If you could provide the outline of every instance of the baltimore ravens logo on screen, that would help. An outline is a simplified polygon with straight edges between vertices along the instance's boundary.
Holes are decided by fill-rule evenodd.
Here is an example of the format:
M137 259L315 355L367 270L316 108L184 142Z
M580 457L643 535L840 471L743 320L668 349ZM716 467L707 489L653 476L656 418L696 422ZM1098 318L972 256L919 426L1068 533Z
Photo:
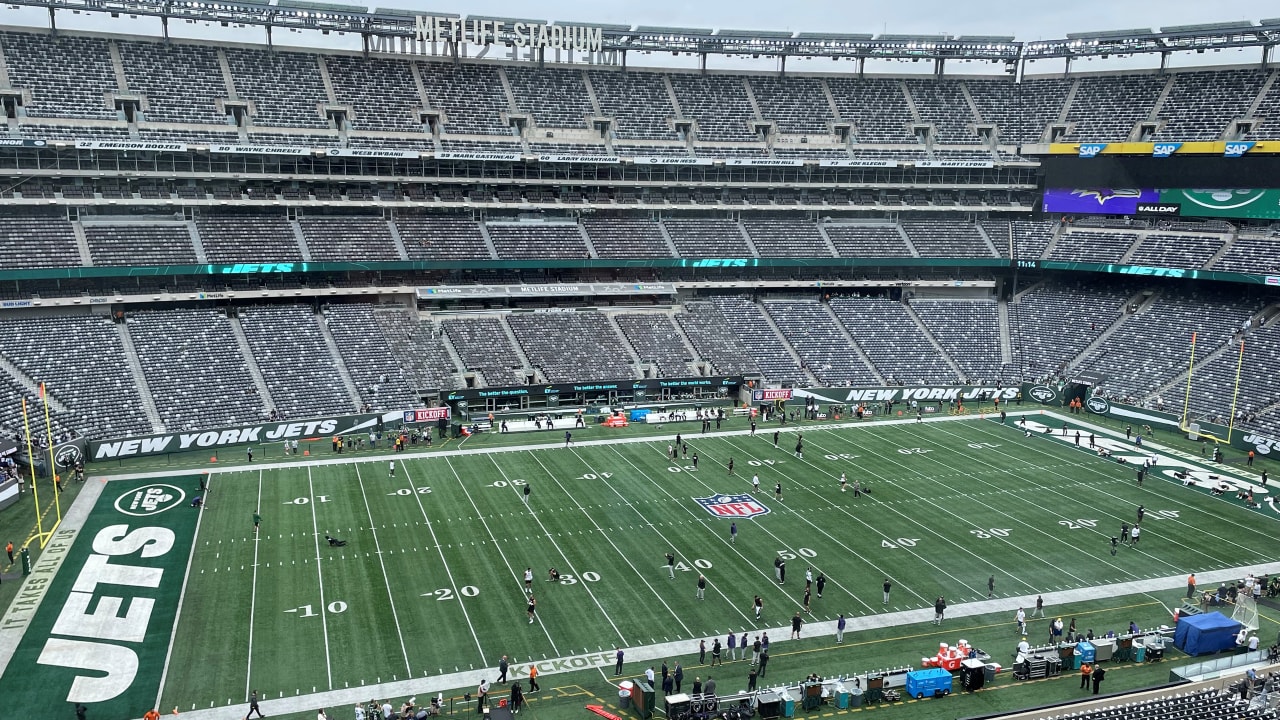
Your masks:
M749 494L726 494L693 499L715 517L733 518L749 518L769 513L770 509L756 500Z

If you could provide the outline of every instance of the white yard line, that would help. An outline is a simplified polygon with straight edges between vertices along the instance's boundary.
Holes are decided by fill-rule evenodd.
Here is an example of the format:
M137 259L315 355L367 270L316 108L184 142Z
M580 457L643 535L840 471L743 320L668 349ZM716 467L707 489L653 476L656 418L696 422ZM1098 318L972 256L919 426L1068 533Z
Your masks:
M724 539L723 534L713 532L719 542L725 545L767 582L762 585L785 598L785 602L798 608L802 608L802 603L786 593L766 571L759 569L757 562L750 560L738 550L736 545ZM659 483L648 477L632 462L613 447L612 451L661 491L674 501L681 501L681 505L689 514L694 516L702 527L707 527L706 522L701 518L696 516L684 501L685 499L674 496ZM787 543L781 540L778 536L761 525L753 524L758 530L776 541L779 546L786 547ZM709 492L714 492L714 488L704 483L698 473L691 472L682 474L687 478L697 482ZM860 603L869 611L873 611L873 608L860 598L855 595L853 599ZM708 585L719 591L718 587L708 580ZM654 447L654 452L661 452L660 448ZM749 620L754 623L754 616ZM835 586L834 581L830 581Z
M647 520L644 512L634 506L634 505L627 496L617 490L613 483L605 482L604 484L630 509L638 515L643 520ZM742 609L736 606L712 583L708 582L714 592L720 596L744 621L751 622L752 618L745 614ZM590 470L604 480L604 473L593 468L574 448L573 451L575 456ZM688 560L691 567L696 571L702 569L697 567L694 559L683 555L678 548L672 551L679 558L683 560ZM680 507L693 518L695 522L702 519L696 516L688 506L686 502L680 502L678 507ZM658 489L673 499L678 500L659 485L657 485ZM655 534L657 535L660 542L666 542L664 536L655 530ZM627 460L615 451L616 449L610 448L625 461ZM639 474L647 480L650 479L642 473ZM697 523L704 527L704 523ZM698 573L701 575L706 575L703 573Z
M968 495L965 500L982 506L994 515L1005 517L1018 528L1037 533L1054 543L1064 545L1073 550L1080 550L1075 545L1011 516L974 496ZM994 488L1018 502L1029 502L1015 493L1007 493L1006 489L987 482L972 474L959 469L959 464L951 465L933 457L934 453L927 453L918 456L931 465L941 465L947 470L964 476L975 482ZM1041 563L1045 560L1024 545L1018 543L1006 536L993 535L991 539L1015 553L1027 556L1034 562ZM971 524L970 520L922 494L916 494L918 500L966 525ZM906 473L927 479L928 474L887 456L876 454L879 458L902 469ZM854 443L849 439L831 435L838 443L865 453L873 452L870 448ZM1059 572L1082 584L1088 581L1060 567ZM1032 585L1012 574L1003 568L998 569L1026 587L1034 589ZM903 490L897 482L889 478L883 478L882 482ZM1109 565L1116 571L1128 574L1125 570L1104 560L1104 564ZM913 433L911 437L918 440L922 437ZM814 447L826 449L815 442ZM1057 514L1045 509L1050 516Z
M248 631L248 651L246 667L246 678L245 701L248 701L251 691L252 654L253 644L253 634L256 605L256 584L258 567L259 547L258 531L254 534L254 551L252 569L251 606ZM263 475L264 470L259 470L259 476L255 511L260 513Z
M390 585L377 532L360 471L360 463L353 463L370 524L370 530L375 542L375 549L384 579L394 623L405 664L407 677L413 677L412 671L402 630L398 618L393 592Z
M800 513L793 511L788 506L787 511L791 516L805 523L836 545L858 558L870 567L881 568L881 564L875 563L863 556ZM958 585L977 592L976 590L911 548L903 546L901 549L921 563L928 566L938 573L952 579ZM812 463L795 458L793 453L785 463L780 463L770 466L789 481L795 480L795 476L780 468L786 466L808 465L810 470L816 470ZM838 508L840 513L880 537L884 537L881 531L871 526L861 517L845 508L832 505ZM895 509L881 504L880 508L890 510L907 522L921 527L924 532L933 533L928 527L907 515ZM895 582L896 586L907 591L932 607L934 599L924 597L905 583ZM816 491L797 483L792 487L798 490L803 490L827 503L831 501ZM732 447L746 451L750 459L768 460L756 455L748 449L731 442ZM981 558L961 545L951 543L963 552ZM856 594L846 588L842 588L851 594Z
M1240 532L1256 536L1258 544L1267 548L1274 540L1273 535L1266 530L1247 523L1242 524L1236 519L1226 517L1203 507L1190 504L1178 499L1180 493L1174 492L1157 493L1158 502L1177 506L1185 510L1191 510L1222 522L1234 524ZM1178 455L1176 451L1169 451L1157 443L1149 442L1140 449L1133 449L1135 455L1165 454L1201 468L1226 475L1229 469L1217 467L1207 462ZM1236 544L1245 545L1240 538L1228 538L1209 532L1202 527L1189 524L1180 518L1159 518L1149 513L1146 521L1159 519L1161 524L1178 525L1185 531L1203 533L1226 545ZM1121 437L1120 433L1054 415L1056 418L1075 423L1077 427L1086 428L1100 435L1112 435L1117 441ZM1101 470L1093 461L1080 463L1079 468L1092 474L1108 479L1113 479ZM1117 523L1129 521L1129 517L1118 517L1107 510L1099 510L1103 514L1110 517ZM1033 443L1026 446L1030 451L1040 455L1050 454ZM1175 482L1152 473L1150 480L1173 484ZM1218 559L1206 552L1196 551L1213 563ZM994 437L1000 437L980 426L980 430ZM1041 433L1033 433L1032 438L1043 437ZM1128 466L1136 469L1136 464Z
M1035 479L1034 474L1042 473L1066 479L1064 474L1049 469L1046 465L1035 466L1035 473L1029 477L1019 477L1019 479L1047 493L1062 498L1065 502L1075 506L1084 506L1083 512L1091 512L1101 515L1107 515L1111 514L1100 506L1084 502L1057 487L1044 484ZM1137 553L1146 557L1152 562L1161 564L1176 572L1181 568L1170 561L1158 557L1139 549L1133 548ZM1067 545L1069 549L1079 550L1078 546L1030 525L1021 525L1023 528L1049 537L1058 543ZM1041 510L1050 517L1062 519L1069 522L1075 520L1062 514L1058 507L1051 508L1041 504L1036 504L1036 508ZM1091 527L1082 523L1078 523L1081 528L1100 536L1107 542L1113 536L1111 530L1115 529L1114 525L1110 526L1110 530L1100 530L1096 527ZM1134 577L1139 577L1131 571L1127 571L1103 557L1098 557L1098 561L1111 567L1118 572ZM984 502L978 501L995 514L1008 515ZM966 473L961 473L969 476L974 480L992 487L999 487ZM1110 494L1100 487L1094 487L1089 491L1103 494ZM1004 474L1011 475L1015 472L1005 467L997 470ZM1000 454L1009 460L1015 460L1014 456L1001 452ZM1089 460L1086 460L1080 464L1073 466L1079 469ZM1029 503L1030 501L1024 498L1017 498L1020 502ZM946 433L962 439L966 439L954 433ZM984 430L975 426L973 429L986 433ZM1202 552L1194 551L1201 555L1209 556ZM1107 477L1106 481L1111 481L1115 478ZM1000 538L1006 542L1012 542L1005 538ZM974 459L979 459L975 456L968 455ZM1050 457L1054 456L1041 452Z
M319 583L320 604L319 613L321 620L324 637L327 678L328 685L331 690L333 686L330 645L327 630L327 616L328 610L324 600L324 589L322 565L322 559L319 542L319 535L315 507L315 496L311 468L307 467L307 471L311 512L313 521L313 536L315 543L315 558L317 562L317 571Z
M481 666L487 667L488 661L473 624L471 621L458 586L451 571L448 560L445 556L443 547L439 542L426 510L422 503L421 496L414 491L413 495L418 505L432 539L433 546L437 549L454 595L457 599L479 654ZM411 486L415 485L410 477L408 469L404 462L399 463Z
M166 653L154 708L159 708L168 674L172 654L178 629L194 556L201 521L203 517L204 509L202 505L197 516L197 520L191 541L191 546L182 584L180 591L172 628Z
M642 572L632 563L630 559L613 541L608 532L596 522L594 516L583 507L573 495L556 479L554 475L532 451L530 455L549 479L557 485L573 503L594 528L596 534L610 544L617 554L631 568L659 602L675 620L689 637L697 637L683 621L680 616L670 607L662 596L648 581ZM644 523L652 528L651 521Z
M526 599L523 577L511 564L502 548L502 544L493 532L480 509L465 486L464 482L448 458L444 460L475 511L477 517L481 522L497 550L500 557L515 581L515 585ZM542 620L541 615L535 612L535 618L550 643L554 652L559 655L559 650Z
M484 667L467 671L361 687L341 689L262 702L262 708L269 716L324 707L342 707L366 700L370 697L395 698L472 689L483 679L492 677L492 668ZM1104 585L1043 593L1046 607L1059 607L1072 603L1093 601L1100 597L1121 597L1185 588L1185 575L1179 574ZM870 630L910 624L922 624L933 620L933 608L931 607L848 618L847 634ZM1012 607L1033 607L1035 595L1026 595L948 605L946 626L954 627L955 619L991 614L1005 614ZM613 650L538 661L540 679L557 674L613 666ZM634 671L640 663L687 656L691 650L687 639L624 649L628 666ZM1237 579L1250 572L1273 574L1280 571L1280 561L1259 566L1227 568L1197 575L1203 584L1210 584ZM183 712L182 720L242 720L244 707L233 705ZM806 640L834 635L836 621L820 621L805 624ZM874 666L874 658L844 659L850 666L847 674L865 672ZM510 668L515 679L527 678L528 664L516 664ZM791 629L789 625L769 629L780 638L785 638ZM772 641L771 649L790 647L790 640L780 639Z

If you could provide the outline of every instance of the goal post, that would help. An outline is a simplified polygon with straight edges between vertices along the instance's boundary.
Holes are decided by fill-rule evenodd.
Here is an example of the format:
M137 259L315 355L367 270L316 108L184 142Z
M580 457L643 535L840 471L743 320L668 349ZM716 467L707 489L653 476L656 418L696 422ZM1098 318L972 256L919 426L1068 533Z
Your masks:
M1193 332L1191 343L1183 410L1179 422L1179 427L1182 432L1219 443L1229 444L1233 434L1242 373L1245 344L1243 339L1240 340L1237 356L1237 365L1233 385L1231 403L1226 426L1226 437L1221 437L1211 432L1206 432L1204 426L1192 421L1192 410L1190 404L1190 398L1194 376L1197 334Z

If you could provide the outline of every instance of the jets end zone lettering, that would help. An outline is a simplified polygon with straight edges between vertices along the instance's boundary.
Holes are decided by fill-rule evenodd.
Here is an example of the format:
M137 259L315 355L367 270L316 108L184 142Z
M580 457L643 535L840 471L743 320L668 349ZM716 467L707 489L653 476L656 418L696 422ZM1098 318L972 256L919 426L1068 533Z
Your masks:
M84 703L104 717L136 717L138 707L151 707L158 691L170 634L176 620L181 586L195 531L197 511L186 512L189 494L175 483L154 480L111 484L90 513L76 540L62 551L61 568L47 582L44 602L36 610L0 680L0 691L13 706L40 717L63 711L69 703Z
M382 415L372 414L313 419L294 422L277 422L232 428L227 428L187 433L174 433L95 442L90 444L90 457L94 460L128 458L199 449L207 449L251 443L275 442L312 437L323 437L367 431L375 427L380 416L384 423L401 422L405 416L405 412L391 412Z

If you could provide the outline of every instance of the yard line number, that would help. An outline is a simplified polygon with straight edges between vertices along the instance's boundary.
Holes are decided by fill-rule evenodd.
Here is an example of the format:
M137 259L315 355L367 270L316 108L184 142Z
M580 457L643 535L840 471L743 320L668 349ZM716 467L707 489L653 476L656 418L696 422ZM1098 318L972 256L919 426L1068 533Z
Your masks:
M424 597L430 597L434 596L437 601L455 600L454 590L451 588L441 588L421 595ZM474 586L467 585L458 589L458 594L465 597L476 597L479 593L479 589Z

